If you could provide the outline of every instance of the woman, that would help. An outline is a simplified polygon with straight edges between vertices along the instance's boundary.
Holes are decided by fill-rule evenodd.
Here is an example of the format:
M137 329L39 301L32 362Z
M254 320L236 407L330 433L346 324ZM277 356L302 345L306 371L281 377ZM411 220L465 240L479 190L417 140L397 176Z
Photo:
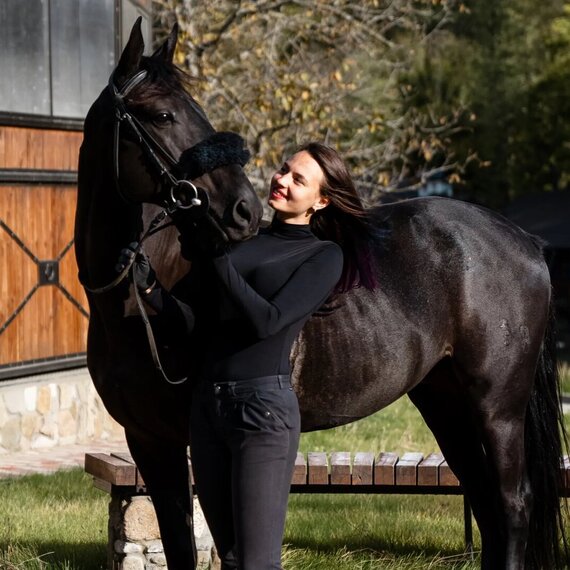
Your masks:
M276 212L272 224L251 240L233 245L229 251L211 260L218 298L215 306L209 305L202 320L212 322L217 304L219 311L213 327L204 326L197 338L206 339L200 371L201 381L193 398L191 418L191 454L198 496L221 559L223 569L258 570L281 569L281 548L290 483L299 441L300 419L297 399L290 382L290 349L302 326L333 292L342 292L359 285L372 289L375 283L368 257L368 228L366 215L345 164L335 150L319 143L309 143L298 150L272 177L268 203ZM183 319L190 330L199 319L192 308L159 286L146 258L137 260L136 282L149 304L164 317Z

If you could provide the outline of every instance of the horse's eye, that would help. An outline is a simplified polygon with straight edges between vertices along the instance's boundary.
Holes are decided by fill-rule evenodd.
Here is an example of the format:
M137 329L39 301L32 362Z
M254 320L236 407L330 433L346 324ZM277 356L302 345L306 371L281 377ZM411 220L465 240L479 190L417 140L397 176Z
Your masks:
M153 122L158 126L166 126L174 121L174 117L172 113L166 111L162 111L156 114L155 114L153 118Z

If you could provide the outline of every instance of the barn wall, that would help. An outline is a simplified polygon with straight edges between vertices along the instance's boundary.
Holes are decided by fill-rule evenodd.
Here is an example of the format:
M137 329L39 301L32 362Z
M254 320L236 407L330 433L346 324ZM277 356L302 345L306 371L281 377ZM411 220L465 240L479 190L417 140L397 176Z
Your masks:
M79 147L82 139L82 132L66 130L52 130L0 125L0 259L0 378L14 377L47 367L71 365L82 361L85 350L88 321L88 310L86 298L78 281L73 242L74 215L76 200L76 176Z

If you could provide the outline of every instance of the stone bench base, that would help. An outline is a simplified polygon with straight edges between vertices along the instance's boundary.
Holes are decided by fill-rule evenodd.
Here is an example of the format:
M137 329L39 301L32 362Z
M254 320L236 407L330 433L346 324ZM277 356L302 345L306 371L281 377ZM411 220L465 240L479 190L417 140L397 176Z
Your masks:
M166 570L166 561L154 508L150 497L146 495L133 495L126 493L113 493L109 504L108 545L108 568L114 570ZM214 570L220 568L219 561L216 555L211 535L196 497L194 503L194 524L196 543L198 551L198 570Z

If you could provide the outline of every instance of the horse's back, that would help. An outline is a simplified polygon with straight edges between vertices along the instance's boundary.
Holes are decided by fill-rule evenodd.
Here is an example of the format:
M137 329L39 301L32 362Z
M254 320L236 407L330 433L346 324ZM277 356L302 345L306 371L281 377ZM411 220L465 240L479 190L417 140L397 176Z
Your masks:
M323 410L328 410L329 425L346 423L384 407L416 386L440 360L449 356L472 367L495 347L505 351L505 343L510 343L510 351L542 335L541 320L547 313L550 290L548 272L537 241L501 216L483 208L454 200L439 198L420 198L378 207L371 213L379 234L375 257L379 285L376 291L356 289L340 297L331 311L314 316L306 325L295 348L295 372L306 428L322 427Z

